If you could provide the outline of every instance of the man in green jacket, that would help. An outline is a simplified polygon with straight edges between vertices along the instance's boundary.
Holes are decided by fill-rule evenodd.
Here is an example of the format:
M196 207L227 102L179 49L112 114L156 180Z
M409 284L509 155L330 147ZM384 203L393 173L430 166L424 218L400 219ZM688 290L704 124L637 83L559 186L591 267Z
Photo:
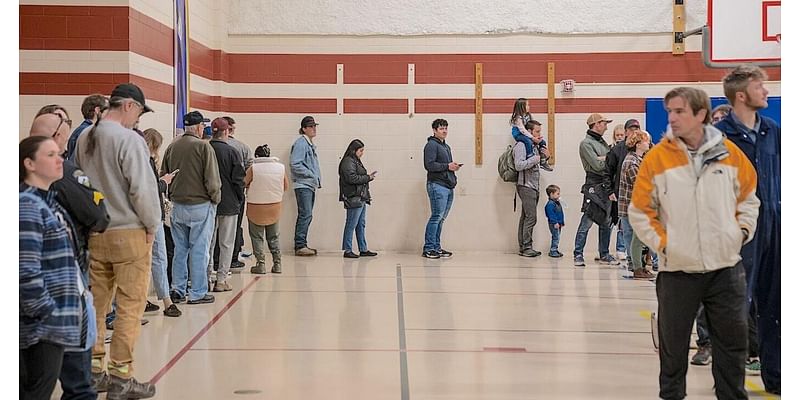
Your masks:
M169 194L173 204L171 219L171 233L175 245L172 274L173 274L171 299L175 303L180 303L188 299L188 304L214 303L214 296L208 293L208 281L207 268L209 257L209 249L216 217L216 206L221 202L221 182L216 155L210 143L201 139L205 123L210 121L194 110L184 116L185 134L170 144L165 152L161 168L161 174L176 173L169 189ZM191 273L192 287L187 293L187 279Z
M587 119L588 130L586 136L579 146L579 153L582 165L586 173L585 183L582 189L584 196L581 211L583 212L575 238L574 263L575 267L585 267L583 252L589 230L594 222L588 215L587 210L590 205L588 201L588 194L594 194L612 201L617 201L613 193L605 194L602 185L603 177L606 172L605 159L610 149L603 137L611 120L598 113L593 113ZM598 223L599 231L599 242L600 264L618 265L619 261L609 254L609 246L611 230L610 225ZM597 193L597 191L603 191L603 193Z

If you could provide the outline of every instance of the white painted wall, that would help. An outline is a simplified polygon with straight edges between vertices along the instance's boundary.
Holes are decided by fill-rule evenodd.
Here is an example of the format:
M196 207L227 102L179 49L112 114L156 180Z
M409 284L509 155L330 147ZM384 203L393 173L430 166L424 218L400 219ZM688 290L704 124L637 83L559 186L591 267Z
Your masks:
M626 0L601 2L589 0L507 0L503 1L451 0L430 1L426 0L393 1L383 0L357 1L311 0L284 1L280 0L231 0L228 32L232 34L389 35L488 34L523 33L552 34L598 33L647 33L672 31L672 0ZM686 1L687 29L705 25L706 1Z

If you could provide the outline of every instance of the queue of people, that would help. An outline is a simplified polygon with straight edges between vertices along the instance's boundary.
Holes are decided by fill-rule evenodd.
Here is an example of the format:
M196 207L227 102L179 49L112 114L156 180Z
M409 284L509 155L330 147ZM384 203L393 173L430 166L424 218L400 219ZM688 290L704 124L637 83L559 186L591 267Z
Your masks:
M83 124L70 135L71 120L63 106L45 105L32 123L29 137L20 141L20 382L23 398L47 399L60 379L65 398L96 398L96 393L107 392L110 400L154 397L155 385L134 378L134 351L146 307L150 279L167 317L181 317L179 306L214 303L214 293L233 290L227 276L238 260L242 220L245 215L256 261L250 273L267 274L266 250L272 254L270 273L282 273L278 223L285 191L292 187L297 203L294 243L295 256L312 257L318 254L307 240L317 192L323 184L315 139L318 124L311 115L303 118L289 158L290 174L266 144L251 149L234 138L235 122L230 116L210 120L195 110L184 115L185 132L170 143L159 161L163 136L155 129L138 130L139 118L151 110L141 89L130 83L116 86L109 97L91 94L82 105ZM655 145L636 119L629 119L615 135L616 144L610 146L603 137L612 121L599 113L590 114L579 152L585 175L580 221L576 225L573 264L585 268L584 249L589 228L599 227L599 264L620 265L609 249L612 226L619 226L618 253L626 258L635 279L656 279L643 263L648 253L661 262L657 283L661 398L685 398L688 343L693 319L703 325L704 341L691 363L704 365L713 357L717 395L724 398L745 398L744 369L758 356L767 392L780 393L780 126L757 111L766 106L765 73L757 67L743 66L728 74L723 85L731 106L729 110L712 110L708 96L701 90L681 86L664 97L670 125L664 140ZM550 154L539 123L531 117L527 99L516 101L511 119L516 192L523 203L518 226L519 256L540 257L532 242L539 198L540 169L551 171ZM425 227L422 257L433 259L454 256L442 247L441 234L452 207L460 164L447 143L448 121L436 118L422 153L431 214ZM338 166L339 198L345 208L341 250L344 258L377 257L367 244L367 209L373 202L369 187L379 174L363 165L366 144L358 138L350 142ZM551 238L548 256L558 258L561 232L566 225L558 185L548 185L546 211ZM116 316L108 354L105 347L106 318L113 304ZM211 139L204 141L204 130L210 121ZM747 353L748 341L759 345Z

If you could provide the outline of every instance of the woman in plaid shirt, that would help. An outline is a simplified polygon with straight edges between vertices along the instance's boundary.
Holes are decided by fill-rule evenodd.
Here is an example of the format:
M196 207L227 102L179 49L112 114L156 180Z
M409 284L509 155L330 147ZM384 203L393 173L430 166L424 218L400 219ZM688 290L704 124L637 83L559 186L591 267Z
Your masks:
M628 152L621 167L618 208L618 212L625 242L628 250L628 259L633 265L633 279L651 280L656 277L643 266L641 254L643 249L643 244L636 236L628 220L628 207L630 203L634 185L643 156L650 147L650 134L642 129L630 134L626 140L626 145Z
M33 136L20 141L19 232L19 338L20 360L20 398L31 399L49 399L60 372L65 347L78 347L85 338L81 325L83 315L80 298L81 284L67 223L68 215L55 200L55 192L48 190L51 184L63 176L63 161L59 147L54 140L45 136Z

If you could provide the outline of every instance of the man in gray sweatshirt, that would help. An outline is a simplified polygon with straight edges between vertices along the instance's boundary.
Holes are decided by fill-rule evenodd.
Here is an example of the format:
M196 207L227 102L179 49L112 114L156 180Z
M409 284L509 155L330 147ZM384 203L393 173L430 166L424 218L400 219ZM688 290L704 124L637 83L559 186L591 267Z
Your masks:
M90 277L97 320L97 340L93 350L92 367L93 380L104 384L98 390L108 389L108 398L149 398L155 394L155 385L148 383L139 383L133 376L133 355L150 279L152 243L158 226L161 222L158 189L149 162L149 152L143 139L132 130L143 113L152 111L145 103L144 94L135 84L120 84L111 92L109 109L106 115L80 135L77 146L76 161L98 190L105 195L110 224L104 233L91 236L89 240L90 258ZM116 283L117 315L110 348L110 360L107 367L109 379L105 371L105 318L113 296Z

